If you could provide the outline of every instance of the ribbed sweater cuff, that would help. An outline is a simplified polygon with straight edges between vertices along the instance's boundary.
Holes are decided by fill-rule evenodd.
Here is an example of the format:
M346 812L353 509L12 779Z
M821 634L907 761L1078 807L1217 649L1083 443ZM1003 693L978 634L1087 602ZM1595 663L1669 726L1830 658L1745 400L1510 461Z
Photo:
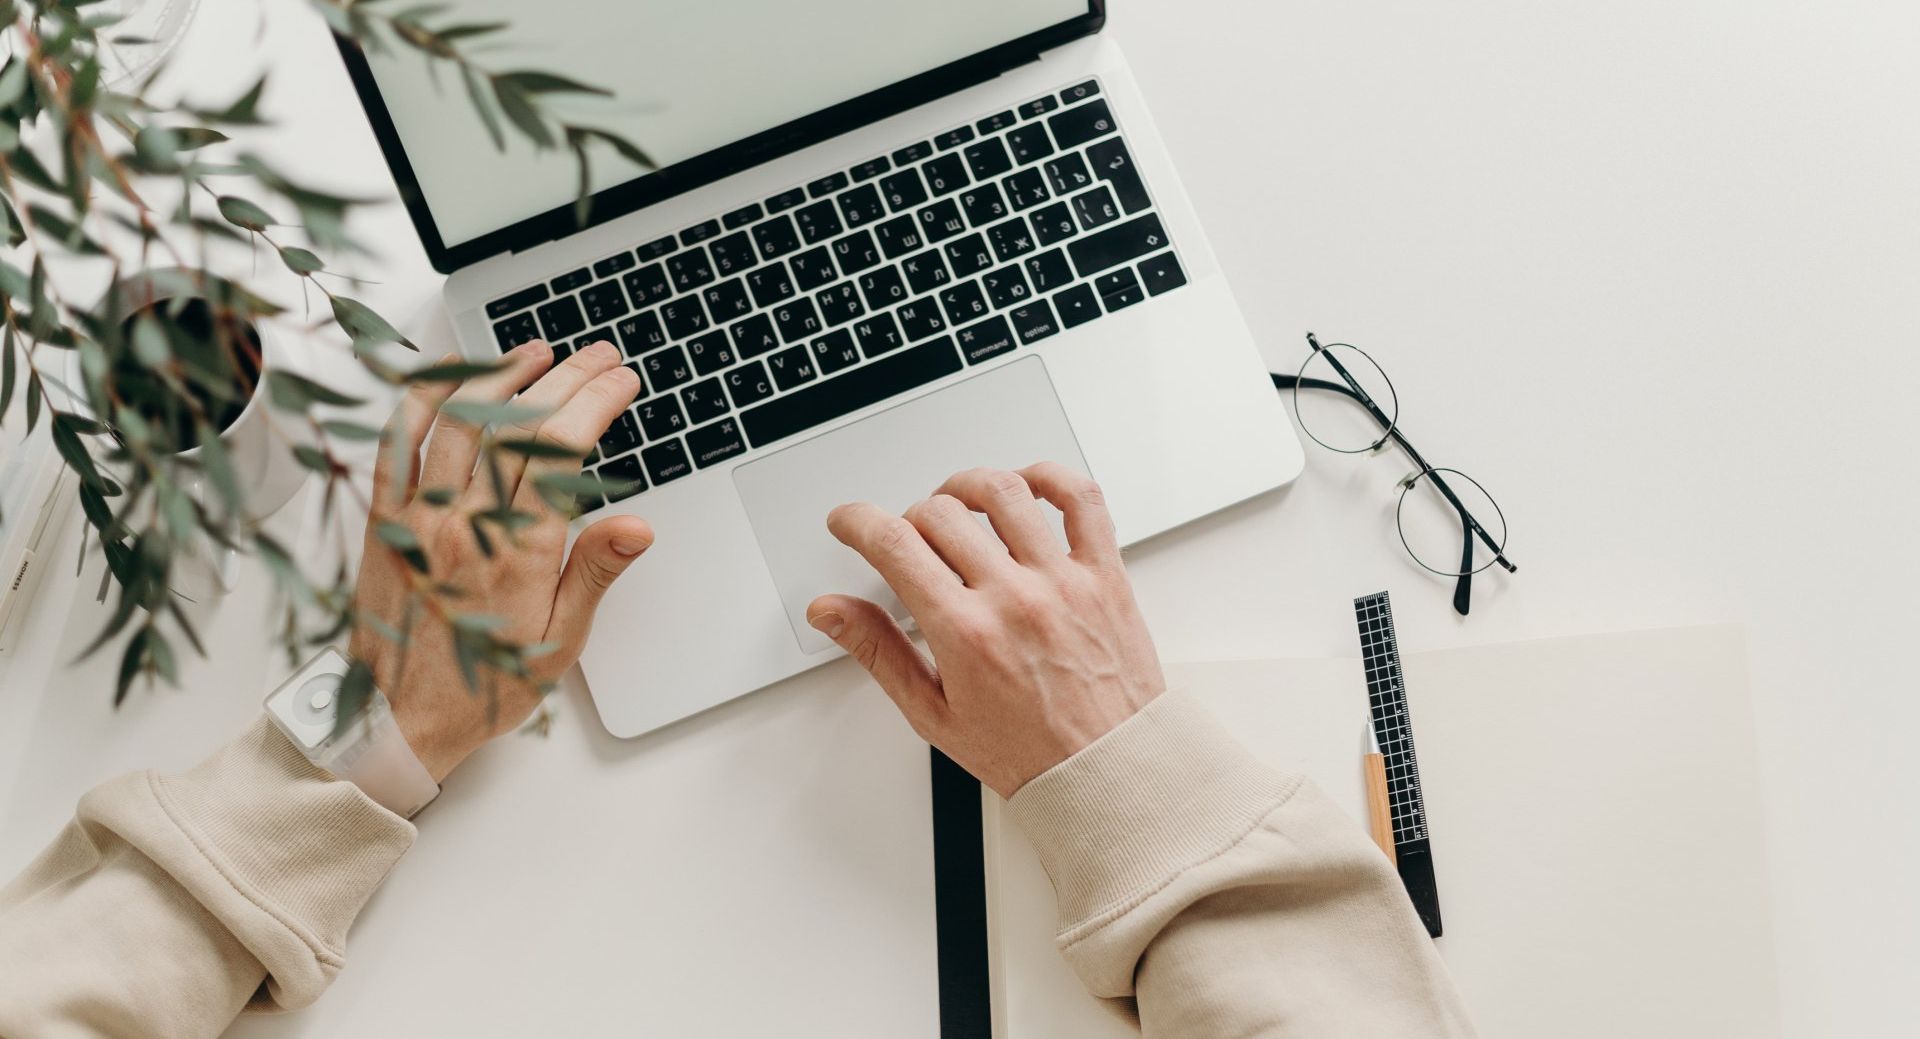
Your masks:
M1231 847L1298 788L1302 778L1277 772L1256 761L1194 698L1170 691L1092 744L1022 787L1009 802L1009 811L1033 845L1056 890L1062 931L1101 923L1126 911L1188 868Z

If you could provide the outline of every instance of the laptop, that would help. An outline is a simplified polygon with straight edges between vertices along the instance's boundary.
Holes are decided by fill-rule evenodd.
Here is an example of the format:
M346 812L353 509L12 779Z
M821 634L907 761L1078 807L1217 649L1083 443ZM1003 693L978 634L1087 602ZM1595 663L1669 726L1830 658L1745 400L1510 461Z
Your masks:
M607 596L581 663L601 720L614 736L635 737L834 659L840 651L804 622L806 603L829 590L869 596L906 616L869 567L825 531L830 507L858 499L901 511L960 468L1059 461L1101 481L1123 543L1131 544L1290 481L1303 466L1299 444L1118 46L1103 35L1105 0L734 0L547 0L533 10L513 0L460 0L445 17L513 25L512 66L555 69L612 91L612 98L566 97L569 117L623 134L660 164L652 170L594 149L587 224L576 217L579 171L568 152L495 147L459 85L438 82L415 54L342 52L430 262L447 275L444 298L464 354L484 358L538 336L563 355L602 339L618 344L644 382L641 398L602 438L586 467L637 488L629 496L588 500L581 525L615 512L645 515L658 543Z

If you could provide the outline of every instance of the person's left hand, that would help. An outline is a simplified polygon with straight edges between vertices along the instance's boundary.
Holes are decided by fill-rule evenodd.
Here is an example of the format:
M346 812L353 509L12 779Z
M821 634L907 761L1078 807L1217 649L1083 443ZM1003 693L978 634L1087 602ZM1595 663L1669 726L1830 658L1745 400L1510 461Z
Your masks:
M353 631L349 652L371 668L375 686L388 697L397 723L421 762L438 782L480 745L522 723L540 702L543 688L569 669L580 655L604 591L654 540L650 525L636 516L613 516L587 526L567 553L567 518L553 510L534 487L538 474L578 472L581 458L637 395L641 380L604 341L581 350L556 367L548 344L534 340L505 354L505 368L463 383L415 383L389 425L374 478L374 496L355 599L356 610L400 630L421 578L378 532L382 524L400 524L413 534L433 580L457 587L459 596L442 602L450 615L483 614L502 620L494 636L523 647L548 642L557 648L530 659L530 681L485 668L478 673L485 695L472 692L457 662L453 630L446 616L416 606L408 646L404 648L361 621ZM527 458L503 452L500 462L511 506L538 519L509 539L497 525L486 528L493 555L484 554L469 524L472 514L496 507L491 479L476 475L484 430L440 412L448 400L499 403L518 394L518 403L547 413L527 426L499 430L500 437L544 440L569 448L572 458ZM422 499L420 489L450 489L453 501L440 507ZM408 471L397 471L395 458L410 462ZM407 449L397 453L390 439L398 437ZM419 449L433 431L422 462Z

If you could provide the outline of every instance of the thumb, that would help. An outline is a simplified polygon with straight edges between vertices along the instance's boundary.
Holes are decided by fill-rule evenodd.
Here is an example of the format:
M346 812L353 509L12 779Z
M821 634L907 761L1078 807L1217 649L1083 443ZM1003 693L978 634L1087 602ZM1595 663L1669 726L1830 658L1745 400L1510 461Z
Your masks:
M649 524L638 516L624 515L601 520L589 526L577 537L561 574L546 639L576 653L583 645L591 628L593 616L604 594L629 565L653 544L654 534Z
M944 714L946 702L935 668L910 641L899 625L885 610L870 601L846 595L832 594L818 597L809 604L806 614L809 625L825 634L867 670L921 736L930 740L934 725Z

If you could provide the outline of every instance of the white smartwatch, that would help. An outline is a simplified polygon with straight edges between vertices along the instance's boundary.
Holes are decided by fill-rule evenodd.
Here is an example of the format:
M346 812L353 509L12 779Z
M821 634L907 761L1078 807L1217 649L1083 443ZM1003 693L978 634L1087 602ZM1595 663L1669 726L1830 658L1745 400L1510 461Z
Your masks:
M328 647L267 696L264 707L276 726L312 763L339 778L354 783L379 804L408 819L436 797L441 789L414 753L394 719L388 702L378 689L373 689L363 710L346 728L335 735L335 703L338 689L350 666L345 656Z

